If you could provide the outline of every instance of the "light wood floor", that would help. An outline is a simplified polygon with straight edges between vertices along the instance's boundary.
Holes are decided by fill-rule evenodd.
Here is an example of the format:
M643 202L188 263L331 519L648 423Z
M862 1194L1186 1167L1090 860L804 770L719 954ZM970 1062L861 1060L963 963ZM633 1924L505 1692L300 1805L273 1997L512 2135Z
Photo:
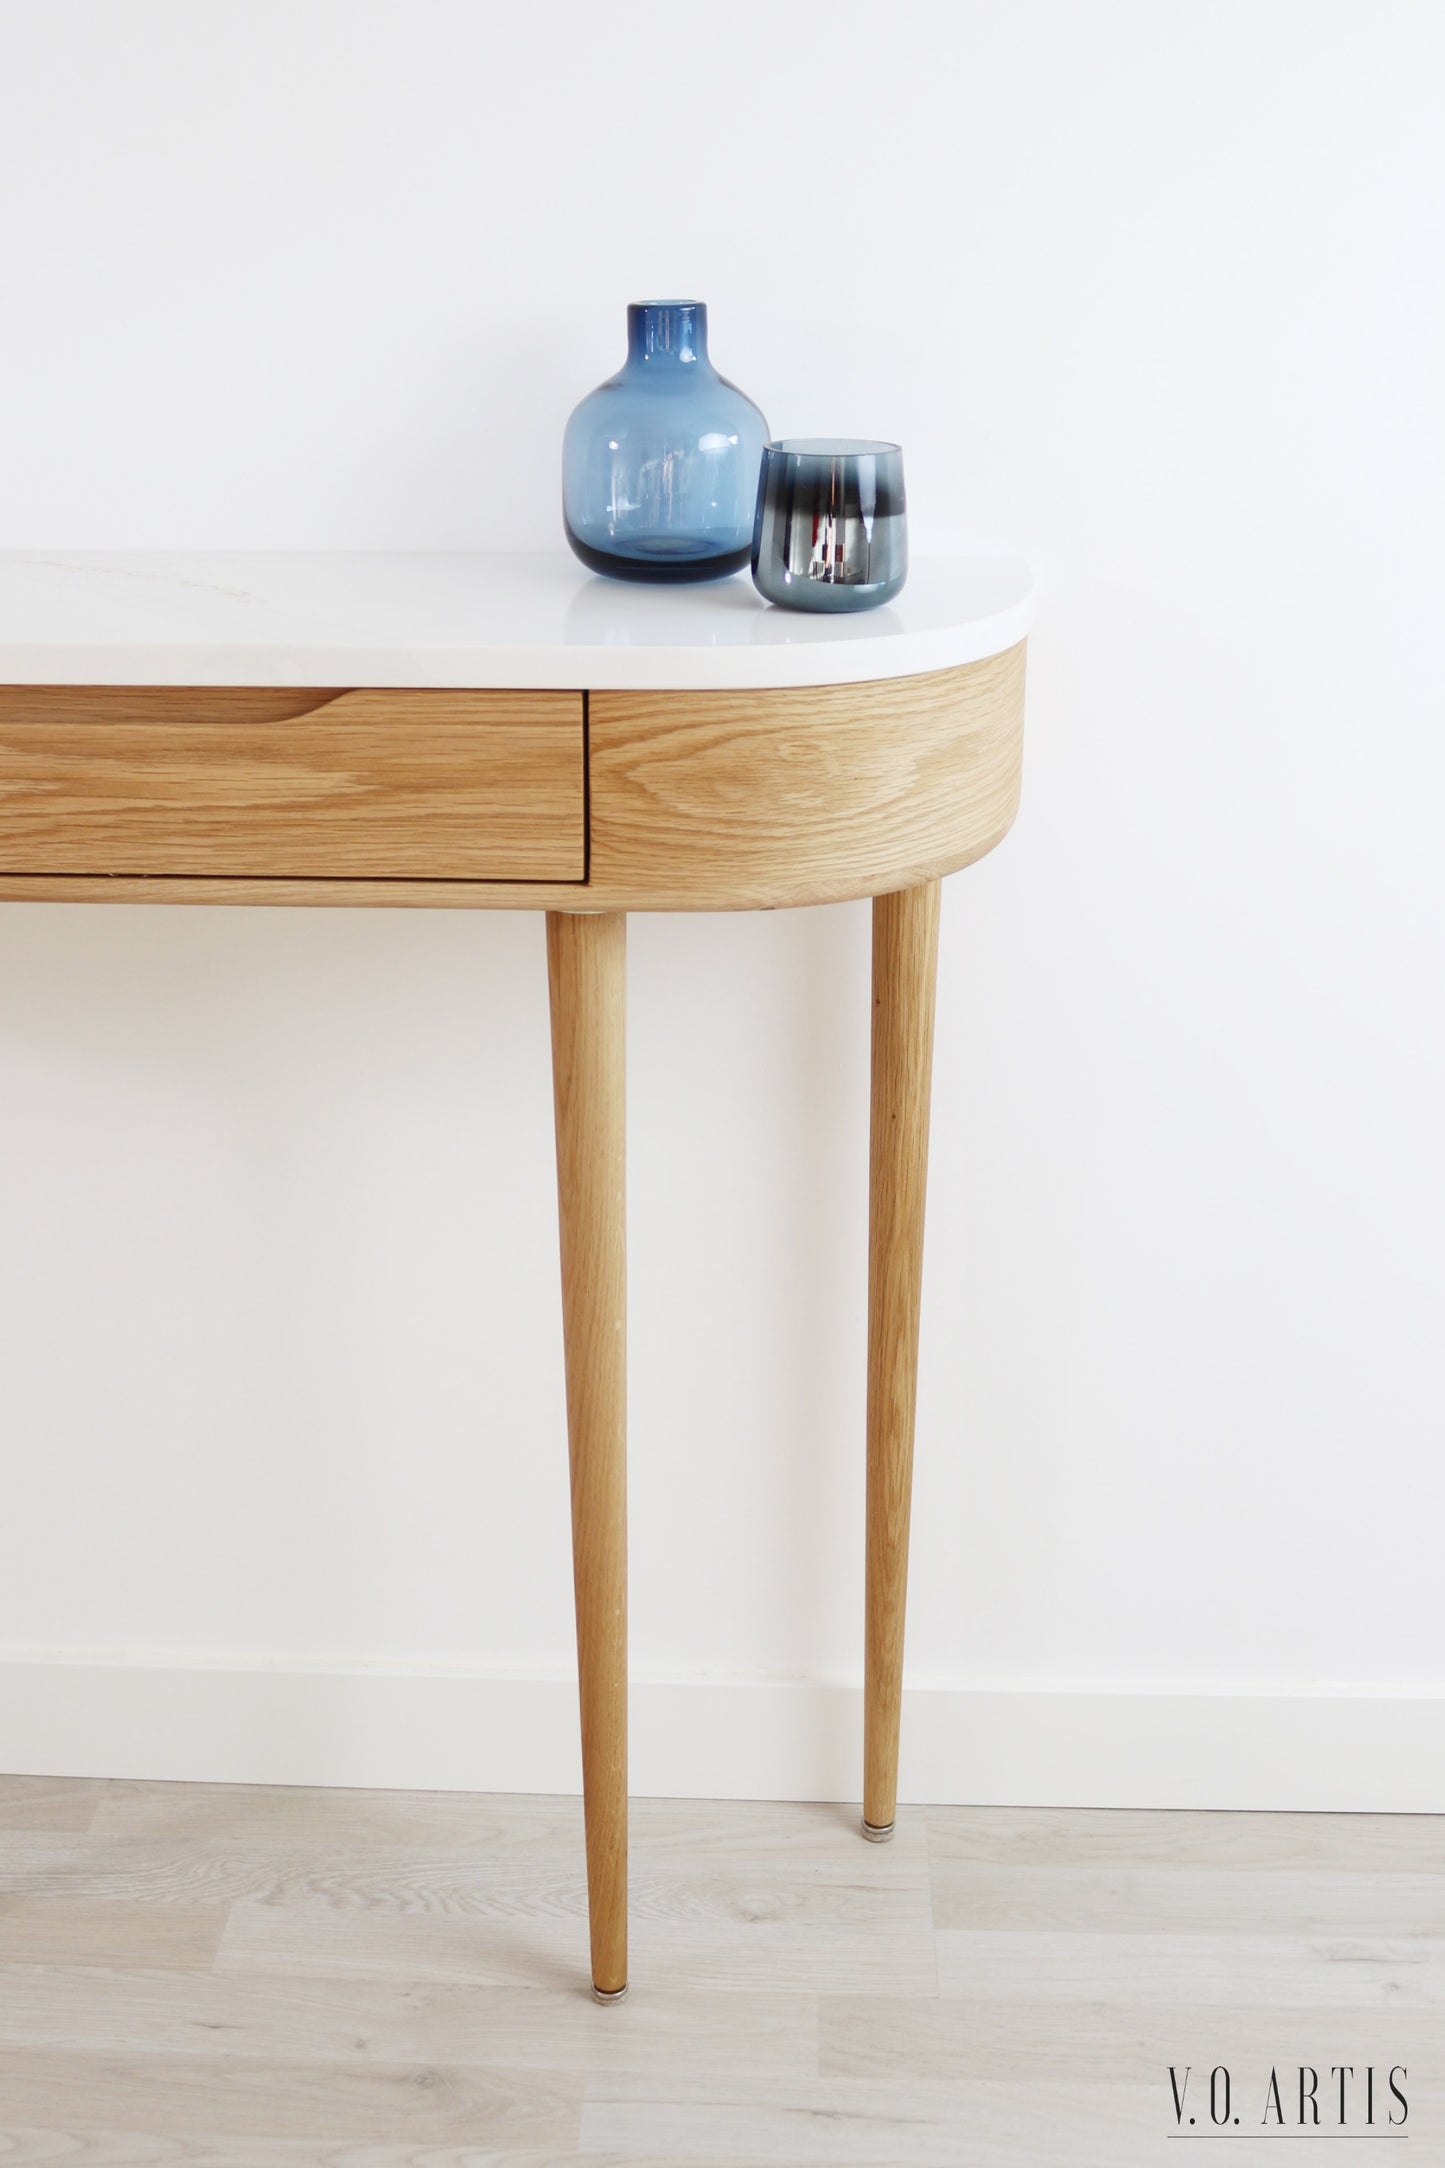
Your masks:
M588 1999L580 1805L569 1801L0 1778L0 2162L205 2162L232 2168L476 2168L551 2163L945 2164L952 2168L1110 2168L1168 2161L1169 2065L1230 2066L1254 2127L1271 2066L1407 2066L1410 2145L1399 2168L1445 2164L1445 1819L904 1809L891 1847L861 1842L855 1808L638 1802L633 1805L632 1999L610 2010ZM1228 2152L1227 2168L1247 2168L1271 2138ZM1350 2168L1365 2168L1391 2140L1366 2138Z

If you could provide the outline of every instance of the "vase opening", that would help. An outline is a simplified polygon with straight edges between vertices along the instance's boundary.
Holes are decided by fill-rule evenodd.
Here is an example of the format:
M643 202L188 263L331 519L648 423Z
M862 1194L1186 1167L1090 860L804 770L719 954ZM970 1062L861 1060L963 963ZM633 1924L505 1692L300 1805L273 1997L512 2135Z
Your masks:
M707 360L707 305L694 300L659 300L630 304L627 311L629 361L656 365L691 364Z

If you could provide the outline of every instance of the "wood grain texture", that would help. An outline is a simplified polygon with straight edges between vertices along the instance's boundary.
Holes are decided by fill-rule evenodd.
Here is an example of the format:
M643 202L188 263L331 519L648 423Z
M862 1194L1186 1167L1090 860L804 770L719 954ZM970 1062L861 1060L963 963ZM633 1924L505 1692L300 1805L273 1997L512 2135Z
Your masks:
M981 1808L923 1810L931 1864L945 1875L958 1864L1050 1869L1058 1867L1148 1869L1159 1867L1294 1870L1303 1867L1347 1874L1441 1876L1445 1866L1445 1818L1422 1814L1391 1814L1114 1810Z
M0 1847L0 1886L17 1898L45 1896L69 1906L101 1904L217 1911L244 1905L306 1919L319 1912L361 1915L362 1930L377 1920L456 1923L504 1930L535 1927L543 1939L559 1927L574 1947L588 1911L580 1811L571 1843L576 1872L566 1881L549 1858L539 1870L535 1853L488 1855L483 1874L478 1851L351 1846L343 1866L323 1847L244 1850L219 1840L200 1846L139 1837L41 1840L35 1832ZM927 1862L917 1855L905 1870L886 1875L860 1859L856 1823L850 1833L852 1858L844 1864L817 1857L782 1859L757 1842L739 1857L737 1881L721 1880L684 1851L630 1865L630 1918L641 1928L690 1920L701 1932L739 1928L850 1928L869 1921L880 1934L899 1924L932 1926ZM1416 1878L1400 1878L1402 1903Z
M939 1981L927 1889L873 1893L870 1903L853 1907L855 1917L751 1918L748 1899L754 1883L745 1873L718 1890L713 1916L682 1908L678 1919L638 1910L631 1918L629 1950L636 1976L635 1996L738 1991L935 1994ZM580 1908L538 1913L526 1920L343 1909L318 1901L303 1905L241 1902L232 1907L215 1963L216 1973L440 1983L582 1992Z
M939 1988L943 1996L1009 2002L1061 2001L1075 2006L1097 2002L1154 2001L1229 2011L1249 2007L1349 2010L1411 2008L1445 2013L1445 1939L1434 1937L1268 1935L1251 1933L1251 1921L1229 1912L1222 1897L1209 1934L1007 1929L940 1929L936 1931Z
M10 687L0 694L0 868L13 875L490 880L580 880L585 870L583 711L580 695L541 693L344 691L330 696L275 692L44 688L32 693Z
M547 923L576 1614L593 1984L599 1993L618 1994L627 1984L627 1652L625 1182L625 917L548 913Z
M606 907L591 903L585 882L502 880L268 878L102 875L22 875L0 871L0 902L225 906L255 908L357 908L542 910L562 908L584 911Z
M507 2069L667 2071L680 2065L698 2072L749 2071L807 2077L817 2066L817 2013L812 1995L762 1990L746 1996L703 1986L638 1982L626 2006L643 2017L618 2024L570 1982L552 1986L530 1979L503 1986L420 1978L232 1971L182 1974L138 1966L115 1970L37 1965L0 1972L0 2053L17 2048L72 2050L101 2055L214 2053L289 2061L486 2064ZM485 1875L473 1869L479 1901L485 1902Z
M61 834L69 872L21 871L12 854L0 849L0 899L268 905L558 909L572 911L734 909L812 904L914 885L966 865L1001 841L1017 809L1021 767L1025 647L986 661L917 677L829 687L714 693L595 693L590 700L591 856L584 886L580 856L559 865L520 852L502 865L469 858L459 879L448 830L429 827L415 838L415 857L399 868L321 862L259 875L256 865L208 863L204 874L97 861L68 823ZM577 701L576 695L374 693L334 695L172 690L156 713L167 727L189 728L187 702L253 736L278 723L291 731L306 699L375 700L393 720L419 701ZM77 727L148 728L147 696L118 687L75 691ZM0 689L0 808L7 735L34 717L34 693ZM465 835L473 854L488 848L486 831L474 822ZM445 799L448 786L434 773L427 788Z
M225 1904L188 1906L91 1900L30 1891L23 1894L0 1896L0 1963L14 1962L22 1951L32 1963L156 1964L167 1968L208 1969L213 1961L229 1916Z
M514 2142L573 2149L578 2136L583 2082L572 2075L350 2060L330 2065L274 2058L258 2064L236 2055L112 2056L38 2050L8 2051L0 2065L0 2112L14 2125L42 2124L60 2108L74 2125L134 2133L145 2141L175 2138L197 2130L225 2134L234 2144L255 2139L308 2140L331 2148L404 2133L409 2146L461 2142L484 2130L498 2151ZM239 2145L232 2157L239 2165L252 2157Z
M873 908L873 1016L871 1073L865 1665L864 1670L864 1822L876 1829L890 1828L895 1820L913 1457L940 894L937 881L876 899Z
M933 1868L934 1922L939 1929L991 1930L1003 1926L1022 1930L1143 1934L1206 1934L1221 1911L1250 1919L1257 1933L1290 1936L1434 1936L1445 1940L1445 1876L1440 1871L1382 1876L1369 1871L1213 1868L1208 1874L1183 1876L1169 1868L1130 1864L1113 1868L1033 1867L1022 1880L1018 1870L936 1862Z
M916 885L972 862L1002 840L1017 810L1021 775L1024 646L988 661L912 678L839 686L738 693L596 693L590 699L592 847L589 890L617 908L728 909L819 903Z
M886 2080L832 2077L787 2085L734 2081L701 2087L679 2072L669 2082L623 2074L588 2082L582 2115L581 2158L610 2149L637 2164L712 2161L722 2152L756 2163L808 2163L814 2168L997 2168L1002 2162L1035 2168L1122 2168L1122 2163L1163 2162L1163 2126L1155 2087L1096 2087L1087 2104L1090 2133L1108 2129L1110 2151L1080 2149L1081 2103L1068 2087L1038 2082L1010 2086L978 2081L911 2082L906 2089Z
M39 1832L79 1832L88 1829L105 1795L105 1783L93 1779L40 1777L0 1775L0 1832L33 1830Z
M520 1850L530 1853L553 1841L564 1847L581 1838L581 1803L575 1799L402 1790L316 1789L293 1785L257 1785L117 1779L104 1784L90 1825L100 1840L139 1838L253 1853L278 1848L287 1852L321 1843L329 1849L403 1851L448 1855L478 1848L494 1859Z
M1285 2068L1343 2057L1388 2070L1396 2062L1421 2071L1438 2065L1439 2017L1431 2012L1381 2008L1334 2011L1323 2024L1318 2008L1257 2001L1226 2010L1180 2001L995 2001L984 1998L885 1998L833 1995L820 2003L819 2069L826 2077L887 2079L895 2083L965 2079L1034 2083L1047 2071L1047 2082L1091 2086L1121 2082L1156 2084L1172 2064L1206 2070L1221 2062L1240 2074L1257 2069L1263 2044L1271 2061Z
M1412 2160L1421 2168L1444 2153L1445 1938L1434 1932L1445 1876L1442 1818L934 1809L908 1818L892 1847L863 1846L851 1814L833 1805L642 1801L635 1816L637 1981L627 2004L598 2011L579 1981L579 1801L120 1783L104 1787L89 1830L12 1826L0 1846L0 1891L18 1894L0 1967L0 2153L7 2162L204 2163L207 2168L636 2168L645 2161L786 2168L801 2161L995 2168L1148 2168L1174 2127L1167 2067L1228 2065L1251 2101L1268 2066L1407 2066ZM184 1895L211 1890L226 1930L209 1968ZM936 1926L976 1902L989 1926ZM8 1781L0 1797L37 1798L36 1784ZM152 1925L168 1891L179 1925ZM247 1848L265 1888L237 1872Z

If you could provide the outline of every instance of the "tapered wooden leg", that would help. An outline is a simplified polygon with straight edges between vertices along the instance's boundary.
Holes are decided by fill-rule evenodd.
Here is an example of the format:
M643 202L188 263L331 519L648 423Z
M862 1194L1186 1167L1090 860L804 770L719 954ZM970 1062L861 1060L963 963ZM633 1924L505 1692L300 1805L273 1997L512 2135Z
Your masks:
M547 921L574 1567L593 1989L600 2000L619 1999L627 1985L627 1752L624 1116L625 916L551 913Z
M892 1835L896 1805L935 995L940 883L935 882L874 899L867 1443L864 1835L880 1840Z

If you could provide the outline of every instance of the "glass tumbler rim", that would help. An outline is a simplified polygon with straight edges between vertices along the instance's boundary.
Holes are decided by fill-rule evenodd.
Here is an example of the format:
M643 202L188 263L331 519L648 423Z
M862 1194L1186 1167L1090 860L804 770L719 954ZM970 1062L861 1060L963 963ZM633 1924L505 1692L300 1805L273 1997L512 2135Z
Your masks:
M886 440L855 438L801 438L789 437L769 440L764 447L765 455L802 459L834 460L901 455L901 444Z

